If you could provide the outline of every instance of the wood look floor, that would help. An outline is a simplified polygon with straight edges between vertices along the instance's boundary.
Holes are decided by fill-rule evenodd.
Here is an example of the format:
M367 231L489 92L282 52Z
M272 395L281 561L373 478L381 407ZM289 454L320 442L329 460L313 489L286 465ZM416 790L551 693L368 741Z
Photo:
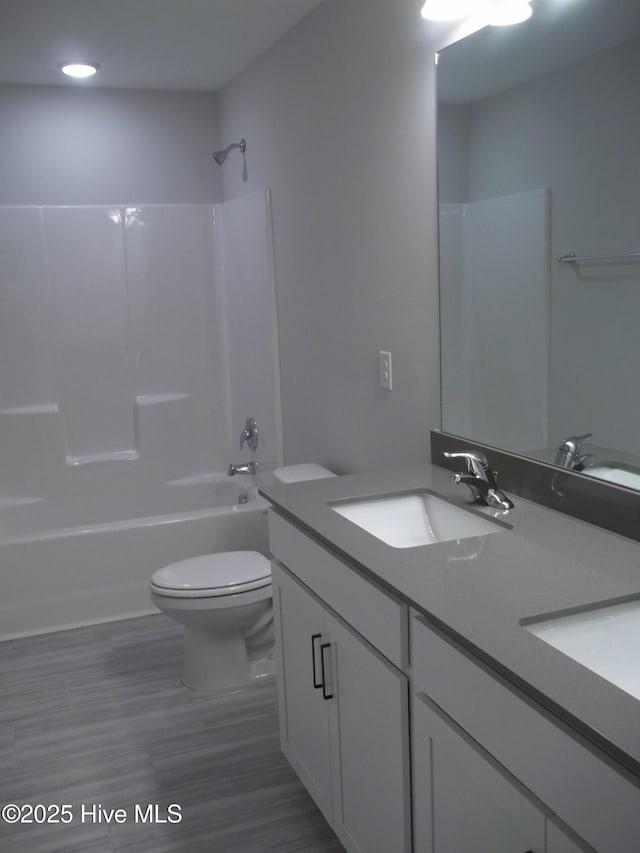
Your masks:
M69 825L8 825L0 821L0 852L5 853L238 853L344 853L337 840L279 750L275 678L244 687L211 693L191 691L181 684L182 629L165 616L149 617L0 643L0 804L72 804L74 819ZM135 824L134 804L180 804L184 820L179 824ZM81 823L82 804L126 809L127 824Z

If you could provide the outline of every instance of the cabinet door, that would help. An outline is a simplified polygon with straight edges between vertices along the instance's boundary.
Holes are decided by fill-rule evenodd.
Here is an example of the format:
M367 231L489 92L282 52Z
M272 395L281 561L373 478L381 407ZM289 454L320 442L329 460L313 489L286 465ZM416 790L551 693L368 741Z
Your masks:
M313 686L319 684L321 675L320 646L325 640L323 608L306 590L274 563L272 569L274 606L276 625L276 648L279 670L278 679L281 749L298 774L327 820L332 821L330 741L329 728L329 702L323 700L322 689Z
M358 853L409 853L411 846L408 698L408 682L405 676L340 621L326 614L327 635L331 644L326 651L332 722L334 778L333 807L333 828L348 851Z
M413 696L413 757L414 853L460 853L466 850L481 853L545 853L545 814L518 783L485 752L437 709L422 694Z

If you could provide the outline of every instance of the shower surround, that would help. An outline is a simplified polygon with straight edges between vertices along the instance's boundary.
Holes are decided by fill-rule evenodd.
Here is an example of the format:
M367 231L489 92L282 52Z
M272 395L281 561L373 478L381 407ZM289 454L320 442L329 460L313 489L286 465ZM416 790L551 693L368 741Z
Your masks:
M223 475L229 462L241 460L236 440L247 417L256 417L264 437L257 454L266 469L282 462L274 273L269 192L218 205L143 205L85 207L0 207L0 638L151 611L146 586L151 571L166 562L228 547L266 549L263 508L257 498L239 507L238 500L252 484L231 482Z

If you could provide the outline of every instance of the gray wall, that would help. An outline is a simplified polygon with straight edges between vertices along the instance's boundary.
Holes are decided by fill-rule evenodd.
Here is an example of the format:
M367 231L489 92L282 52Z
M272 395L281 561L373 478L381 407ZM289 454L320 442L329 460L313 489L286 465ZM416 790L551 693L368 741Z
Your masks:
M438 187L440 204L463 203L468 201L469 185L469 141L471 108L466 105L440 104L437 112L438 130L437 136L439 157Z
M221 200L220 176L224 175L224 197L230 199L267 187L272 187L279 309L285 458L290 463L314 458L340 472L423 461L429 457L428 429L440 425L439 332L437 278L434 51L453 39L451 27L424 23L413 0L327 0L230 84L220 95L220 135L214 95L32 87L0 87L0 204L85 204L141 202L213 202ZM242 158L234 151L222 171L211 164L211 150L245 135L247 139L247 181L242 178ZM377 350L388 349L393 352L394 388L390 393L377 388Z
M285 460L290 463L313 459L341 472L428 460L428 429L440 425L438 285L437 278L434 54L436 34L442 44L445 28L426 25L414 0L327 0L223 90L220 101L222 144L247 137L247 181L242 180L242 160L235 151L224 166L225 199L267 186L272 188L277 275ZM394 387L391 393L377 388L377 350L392 350Z
M218 144L217 96L209 94L9 85L0 87L0 204L88 205L116 203L213 203L222 200L221 174L210 155Z
M640 74L640 42L634 41L474 105L471 109L469 188L469 200L498 196L546 186L551 187L551 272L550 439L555 446L563 435L593 431L596 444L640 454L640 399L637 393L637 372L640 361L640 337L636 321L640 313L640 264L570 267L555 263L559 256L571 251L588 256L640 250L638 203L640 195L640 112L636 109Z

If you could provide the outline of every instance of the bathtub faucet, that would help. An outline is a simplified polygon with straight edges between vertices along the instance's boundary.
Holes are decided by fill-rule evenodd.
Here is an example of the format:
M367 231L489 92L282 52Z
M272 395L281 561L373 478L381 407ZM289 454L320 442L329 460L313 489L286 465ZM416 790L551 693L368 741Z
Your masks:
M233 476L237 474L248 474L255 475L258 465L255 461L251 461L247 463L236 465L230 463L227 472L228 476Z

